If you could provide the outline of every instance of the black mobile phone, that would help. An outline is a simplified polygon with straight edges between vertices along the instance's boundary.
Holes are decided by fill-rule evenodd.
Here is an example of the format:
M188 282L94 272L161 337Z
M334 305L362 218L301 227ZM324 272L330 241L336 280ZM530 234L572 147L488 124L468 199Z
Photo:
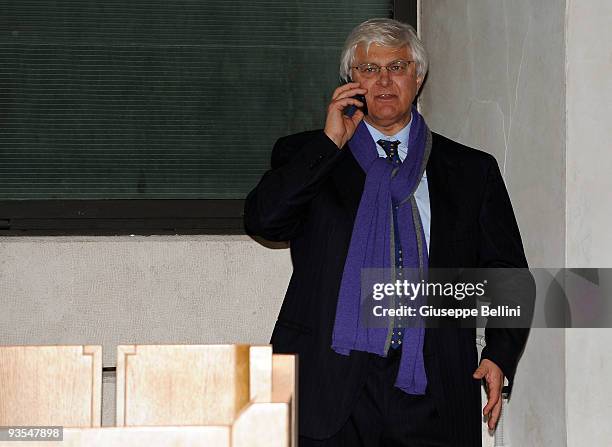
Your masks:
M366 116L368 114L367 103L364 95L356 95L352 97L363 103L363 107L358 107L355 105L350 105L345 108L343 112L345 116L352 117L355 112L358 108L362 110L362 111Z

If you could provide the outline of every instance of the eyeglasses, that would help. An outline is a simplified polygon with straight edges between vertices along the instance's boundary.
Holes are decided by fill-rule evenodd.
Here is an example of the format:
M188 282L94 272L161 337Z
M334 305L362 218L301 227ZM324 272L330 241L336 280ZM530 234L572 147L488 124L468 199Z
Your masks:
M372 63L366 63L351 67L359 71L360 74L366 78L372 78L376 76L380 73L383 68L387 70L390 75L397 76L403 76L407 74L409 69L410 64L414 64L414 61L407 61L399 60L393 62L386 66L380 66L376 64Z

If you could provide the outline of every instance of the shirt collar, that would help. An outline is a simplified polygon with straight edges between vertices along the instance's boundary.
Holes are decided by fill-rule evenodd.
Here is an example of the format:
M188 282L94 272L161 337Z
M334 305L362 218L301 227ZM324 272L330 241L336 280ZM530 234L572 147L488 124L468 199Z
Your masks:
M376 142L380 139L392 141L397 140L401 142L398 148L398 155L403 162L407 154L408 150L409 135L412 122L412 113L411 116L411 120L407 125L394 135L390 136L385 135L377 129L372 126L364 120L365 123L374 141ZM385 157L386 155L383 149L377 144L376 145L377 151L381 157ZM426 171L424 171L421 181L427 178Z
M390 136L387 136L364 120L364 124L365 123L374 141L376 142L381 139L386 140L392 141L396 140L400 141L401 146L408 147L409 136L412 120L412 113L411 118L408 124L395 134Z

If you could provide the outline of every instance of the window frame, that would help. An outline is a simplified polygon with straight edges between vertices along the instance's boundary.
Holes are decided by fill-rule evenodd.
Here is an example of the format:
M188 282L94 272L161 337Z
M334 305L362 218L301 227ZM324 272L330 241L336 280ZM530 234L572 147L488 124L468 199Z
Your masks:
M243 224L244 199L121 199L81 200L50 199L46 200L0 200L0 236L75 235L127 235L210 234L219 235L246 234ZM393 17L417 27L417 0L393 0Z
M123 235L136 234L141 235L164 234L245 234L243 227L243 212L244 200L214 199L200 200L188 199L109 199L107 200L14 200L0 201L0 235Z

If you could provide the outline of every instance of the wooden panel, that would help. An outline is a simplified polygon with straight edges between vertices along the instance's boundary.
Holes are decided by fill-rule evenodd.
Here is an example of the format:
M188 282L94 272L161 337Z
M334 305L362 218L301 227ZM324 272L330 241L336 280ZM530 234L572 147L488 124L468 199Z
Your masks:
M0 442L0 447L137 447L230 447L230 427L132 427L110 428L99 428L81 429L73 428L64 430L63 441L27 442Z
M272 402L285 402L290 404L290 443L291 447L297 447L298 437L298 420L297 416L298 400L298 359L297 355L285 354L274 354L272 358L273 381L272 394Z
M101 425L101 410L102 350L101 346L0 346L0 426L21 425L59 425L67 427L97 427Z
M286 403L265 403L255 402L246 407L232 426L232 447L290 447L290 404Z
M117 372L117 426L186 425L230 425L238 413L249 401L249 345L130 345L118 347Z
M264 346L250 346L250 363L249 367L250 373L250 402L271 402L272 396L272 348L269 344Z

